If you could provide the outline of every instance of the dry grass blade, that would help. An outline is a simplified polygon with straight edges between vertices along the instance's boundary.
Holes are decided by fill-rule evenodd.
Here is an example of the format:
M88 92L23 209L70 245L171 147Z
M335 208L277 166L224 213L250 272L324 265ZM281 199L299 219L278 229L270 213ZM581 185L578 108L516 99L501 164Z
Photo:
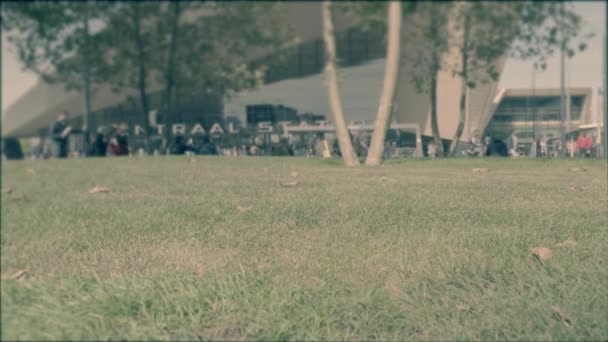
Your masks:
M109 192L109 189L105 187L100 186L96 186L87 191L89 194L104 193Z
M22 278L29 273L28 272L27 270L21 270L9 276L3 276L2 279L5 280L18 279Z
M381 177L380 180L383 182L391 181L392 182L396 182L396 180L392 178L385 177Z
M23 194L13 194L10 198L14 200L22 200L24 201L29 200L29 197Z
M556 244L556 247L563 247L568 246L572 247L576 245L577 243L578 242L574 239L570 238L562 242Z
M473 167L472 172L488 172L491 170L487 168L474 168Z
M580 192L584 191L586 189L580 186L570 186L569 189L573 191Z
M573 168L570 168L570 171L576 172L580 172L580 171L584 172L589 170L589 168L585 167L577 167Z
M550 308L552 312L554 317L563 323L567 328L571 328L572 324L572 322L568 315L564 310L557 306L554 306Z
M292 181L288 182L282 182L279 184L283 187L295 187L299 184L298 183L297 181Z
M469 305L465 304L459 304L455 307L460 311L469 311L471 309Z
M249 211L253 209L253 206L248 206L244 207L240 206L237 206L237 210L241 212L245 212Z
M530 248L530 252L540 260L546 260L552 257L552 251L549 249L545 247L536 247L531 249Z

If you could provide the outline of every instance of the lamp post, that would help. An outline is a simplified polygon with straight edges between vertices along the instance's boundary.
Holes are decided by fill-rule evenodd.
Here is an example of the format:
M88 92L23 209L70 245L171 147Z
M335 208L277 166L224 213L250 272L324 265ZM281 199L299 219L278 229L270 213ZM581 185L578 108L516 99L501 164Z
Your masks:
M563 28L562 31L561 40L560 59L560 144L562 147L561 151L560 156L565 158L565 150L563 147L566 146L565 137L565 118L566 110L565 87L565 81L564 77L565 71L565 46L566 44L563 33ZM561 4L561 11L563 15L565 9L563 1Z
M537 65L535 62L533 66L532 79L532 102L533 100L532 106L533 126L533 143L536 144L536 137L537 139L536 130L536 123L537 119L536 114L536 109L535 88L535 77L537 69Z
M608 44L606 35L604 35L603 60L603 87L602 91L603 99L602 103L603 121L603 144L604 158L608 158L608 99L607 95L608 91L608 78L607 74L608 70L607 63L608 63L606 59L608 58L607 52L608 48Z

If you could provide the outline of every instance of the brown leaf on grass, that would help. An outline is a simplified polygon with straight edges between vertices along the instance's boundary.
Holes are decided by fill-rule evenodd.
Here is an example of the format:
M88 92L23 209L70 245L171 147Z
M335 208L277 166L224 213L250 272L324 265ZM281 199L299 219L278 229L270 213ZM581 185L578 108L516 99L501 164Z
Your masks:
M585 167L577 167L573 168L570 168L570 171L575 172L580 172L580 171L584 172L589 170L589 168Z
M471 309L469 305L465 304L459 304L455 307L460 311L469 311Z
M297 171L293 171L290 173L291 177L296 178L300 175L299 174Z
M109 189L105 187L100 186L96 186L87 191L89 194L104 193L109 192Z
M487 168L474 168L473 167L472 172L488 172L491 170Z
M26 173L30 175L34 175L36 174L35 170L31 168L27 168L25 171Z
M586 189L580 186L570 186L569 189L573 191L580 192L585 190Z
M577 243L577 241L575 239L571 238L568 239L562 242L556 244L556 247L561 247L570 246L572 247L576 245Z
M15 280L22 278L28 274L28 271L26 270L20 270L13 274L8 276L3 276L2 279L4 280L17 279Z
M240 206L237 206L237 210L241 212L245 212L249 211L253 209L253 206L248 206L244 207Z
M298 182L296 181L292 181L288 182L282 182L279 184L283 187L293 187L297 186Z
M14 190L10 187L7 188L2 190L2 193L11 194L13 191Z
M29 197L23 194L12 194L10 198L14 200L21 200L25 201L29 200Z
M530 252L540 260L546 260L552 257L552 251L549 249L545 247L536 247L531 249L530 248Z
M571 328L572 324L572 322L568 315L564 310L557 306L550 307L554 317L555 318L563 323L567 328Z

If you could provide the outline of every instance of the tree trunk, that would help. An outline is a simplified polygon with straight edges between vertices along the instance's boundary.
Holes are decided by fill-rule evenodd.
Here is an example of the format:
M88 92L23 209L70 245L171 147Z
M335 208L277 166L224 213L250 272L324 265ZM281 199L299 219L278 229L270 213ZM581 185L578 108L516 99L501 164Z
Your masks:
M400 49L402 18L402 6L400 1L391 1L388 8L388 30L387 57L383 88L374 128L372 139L367 158L366 165L374 166L382 163L384 153L386 135L390 124L396 90L398 83L400 58Z
M139 5L138 3L133 3L134 16L133 16L135 31L135 36L137 53L138 77L138 86L142 108L143 116L142 114L144 130L144 144L146 151L149 146L149 137L150 133L148 116L149 114L149 106L146 85L146 69L145 60L146 60L144 52L143 39L141 32L141 21Z
M91 87L90 76L86 72L84 80L84 113L83 122L85 138L85 145L87 152L91 139L91 135L90 137L91 129L90 125L91 107Z
M321 6L323 22L323 34L326 50L326 59L325 72L328 84L329 100L334 119L334 123L336 128L336 133L343 160L347 166L359 166L359 161L354 153L352 144L346 123L344 117L336 72L336 54L333 23L331 12L331 2L326 0L322 2Z
M461 91L459 107L459 119L456 131L450 145L448 156L453 157L455 154L456 149L464 128L467 108L466 107L468 83L468 44L470 28L470 19L468 15L465 18L462 46L461 51Z
M438 126L437 109L437 79L439 71L439 60L440 56L437 52L433 51L432 53L430 91L431 120L432 131L435 145L436 145L436 155L439 157L444 155L442 142Z
M164 103L165 107L163 111L163 124L165 124L164 137L166 144L168 144L170 136L169 131L172 107L172 93L174 86L175 57L177 46L177 39L179 32L179 20L181 12L180 4L179 0L172 3L173 9L173 18L171 30L170 43L167 62L165 80L165 86Z
M84 69L84 109L83 122L85 138L85 151L88 151L90 142L90 135L91 129L90 125L91 107L91 82L90 71L91 65L85 62ZM91 53L91 46L89 21L88 16L85 16L84 21L84 25L85 43L88 55Z

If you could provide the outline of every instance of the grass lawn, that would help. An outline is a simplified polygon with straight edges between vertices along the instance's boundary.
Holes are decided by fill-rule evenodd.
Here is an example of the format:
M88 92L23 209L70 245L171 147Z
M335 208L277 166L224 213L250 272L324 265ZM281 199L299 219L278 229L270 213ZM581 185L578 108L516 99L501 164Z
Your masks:
M380 168L344 168L338 162L293 158L151 157L86 160L6 162L2 164L1 299L2 339L102 340L106 339L265 340L608 340L608 207L607 165L605 160L411 160L388 163ZM553 257L542 262L528 252L534 247L550 247ZM110 188L108 193L88 194L87 190L97 185ZM5 278L21 270L28 270L20 279ZM294 179L299 182L294 188L280 185ZM489 168L490 172L471 172L478 167ZM571 171L583 165L588 171Z

